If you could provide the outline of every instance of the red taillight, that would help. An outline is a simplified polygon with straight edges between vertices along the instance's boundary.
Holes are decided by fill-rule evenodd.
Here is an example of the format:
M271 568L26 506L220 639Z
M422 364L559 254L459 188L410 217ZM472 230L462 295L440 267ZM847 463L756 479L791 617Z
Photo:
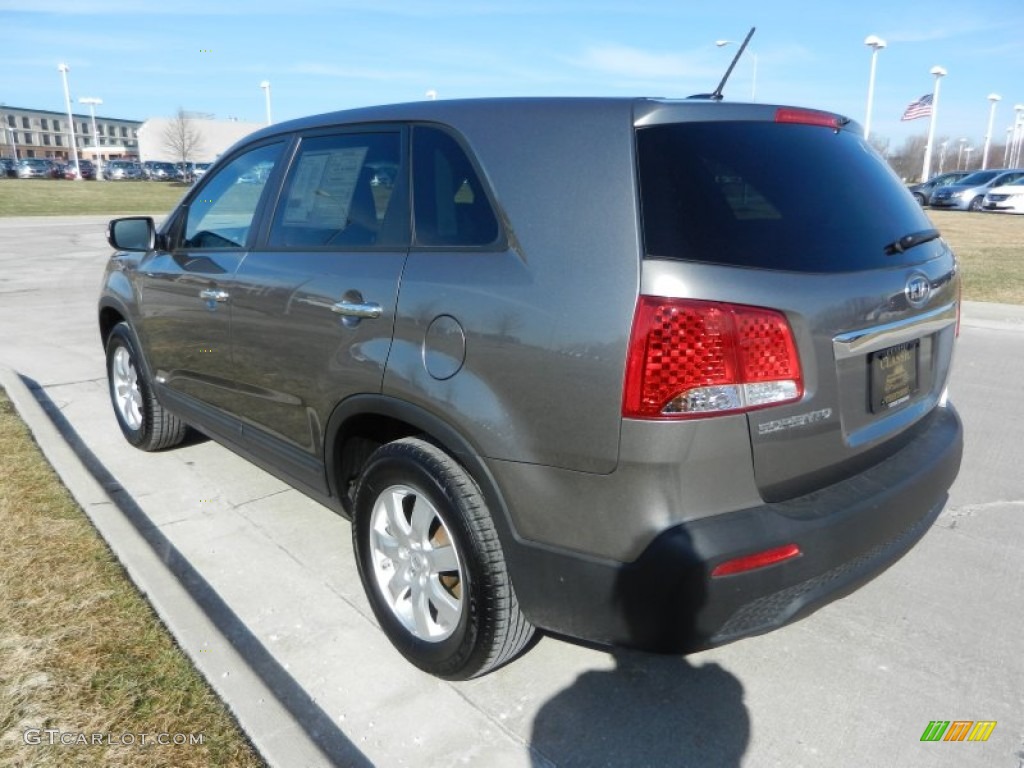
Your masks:
M775 564L801 555L801 549L795 544L788 544L783 546L730 560L722 563L715 567L711 573L712 578L737 574Z
M672 418L704 416L742 411L799 400L803 393L800 363L790 327L783 313L768 309L724 303L641 296L636 310L628 354L622 415L632 418Z
M780 108L776 111L775 122L782 123L803 124L821 126L836 129L840 128L842 124L840 118L833 114L813 110L789 108Z

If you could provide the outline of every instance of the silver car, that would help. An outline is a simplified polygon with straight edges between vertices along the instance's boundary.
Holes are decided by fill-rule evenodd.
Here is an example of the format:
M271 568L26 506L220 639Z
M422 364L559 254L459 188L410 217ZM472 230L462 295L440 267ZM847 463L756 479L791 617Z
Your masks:
M982 211L984 198L990 189L1010 184L1024 177L1024 169L1009 170L1005 169L977 171L953 184L934 190L930 199L930 205L935 208L957 210Z
M51 178L52 172L54 167L54 163L51 159L37 158L23 158L17 162L15 168L17 177L21 179L38 178Z
M192 425L350 519L359 575L382 629L405 658L432 674L455 680L483 674L519 654L538 628L595 642L683 653L770 631L846 594L898 560L935 522L960 467L963 427L946 393L959 317L960 274L954 254L856 124L835 114L802 108L640 98L432 101L335 113L268 126L228 150L158 229L146 216L114 220L107 235L113 248L97 309L114 414L126 440L144 450L170 448Z

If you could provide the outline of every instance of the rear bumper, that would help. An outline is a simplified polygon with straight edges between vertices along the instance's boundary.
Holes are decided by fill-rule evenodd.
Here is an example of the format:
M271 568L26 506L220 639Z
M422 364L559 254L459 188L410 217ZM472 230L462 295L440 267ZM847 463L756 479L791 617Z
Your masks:
M921 538L940 513L961 464L963 428L953 407L936 409L914 438L894 456L854 477L806 496L676 525L665 530L632 563L618 563L519 542L510 549L513 580L523 610L534 624L553 632L591 641L664 652L688 652L727 643L742 637L764 633L802 617L861 586L895 562ZM739 575L711 578L712 568L726 560L791 543L800 546L800 557Z

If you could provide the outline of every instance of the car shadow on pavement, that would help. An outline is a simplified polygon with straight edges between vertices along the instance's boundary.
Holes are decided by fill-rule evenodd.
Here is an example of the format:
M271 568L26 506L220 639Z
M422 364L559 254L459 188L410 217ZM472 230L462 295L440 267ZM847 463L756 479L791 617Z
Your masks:
M663 655L615 648L611 652L615 668L582 672L571 685L547 701L535 715L530 744L535 766L596 766L730 768L739 766L750 739L750 723L740 680L714 661L697 665L681 654ZM706 602L706 570L684 528L677 528L656 540L641 559L620 569L611 594L595 600L598 611L605 604L613 617L608 634L619 643L667 651L698 644L697 618Z
M545 703L534 718L531 743L535 766L627 766L631 768L681 766L700 768L731 768L740 765L750 737L749 717L743 702L743 686L736 677L714 662L695 666L683 657L658 656L630 651L614 651L615 669L584 672L568 687Z
M106 491L108 496L205 614L275 697L333 764L348 766L369 766L373 765L337 726L332 719L273 656L205 579L159 529L88 447L58 407L39 384L30 378L20 376L87 470Z

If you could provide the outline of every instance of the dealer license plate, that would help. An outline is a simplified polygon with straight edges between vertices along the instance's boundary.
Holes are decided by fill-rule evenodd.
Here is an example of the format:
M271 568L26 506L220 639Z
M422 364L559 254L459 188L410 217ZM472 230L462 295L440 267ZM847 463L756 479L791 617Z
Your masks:
M883 412L900 406L909 401L918 392L918 373L919 341L916 340L875 352L870 357L871 382L870 393L870 406L873 413Z

